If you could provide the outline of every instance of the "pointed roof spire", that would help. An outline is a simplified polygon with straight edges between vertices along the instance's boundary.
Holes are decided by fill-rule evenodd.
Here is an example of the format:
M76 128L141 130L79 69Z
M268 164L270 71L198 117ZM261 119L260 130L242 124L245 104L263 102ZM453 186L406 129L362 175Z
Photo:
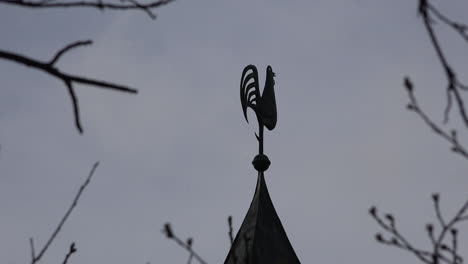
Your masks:
M251 108L255 111L259 125L259 135L256 135L259 142L259 153L254 159L252 163L258 172L258 177L255 192L249 209L237 235L233 242L224 264L301 264L298 259L282 225L271 200L264 177L264 172L268 169L270 162L267 156L263 154L263 127L265 126L272 130L276 124L276 104L274 96L274 76L276 76L269 65L267 69L266 85L262 95L266 93L270 96L260 96L258 84L258 76L256 67L252 65L248 65L243 72L241 82L241 101L245 117L247 118L246 113L247 107ZM265 113L270 113L271 118L267 120L265 118ZM274 125L267 126L269 121L270 119L274 121ZM246 74L251 70L251 74Z
M263 172L259 172L255 193L249 209L246 216L226 258L224 264L301 264L288 238L274 207L269 194L265 181Z

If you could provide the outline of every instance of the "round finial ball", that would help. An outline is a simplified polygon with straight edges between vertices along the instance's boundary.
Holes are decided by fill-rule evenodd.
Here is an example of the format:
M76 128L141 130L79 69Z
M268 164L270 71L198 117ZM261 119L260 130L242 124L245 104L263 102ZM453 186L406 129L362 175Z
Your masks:
M260 154L256 156L252 162L252 163L254 167L257 171L262 172L266 171L269 167L271 163L269 159L266 155L262 154Z

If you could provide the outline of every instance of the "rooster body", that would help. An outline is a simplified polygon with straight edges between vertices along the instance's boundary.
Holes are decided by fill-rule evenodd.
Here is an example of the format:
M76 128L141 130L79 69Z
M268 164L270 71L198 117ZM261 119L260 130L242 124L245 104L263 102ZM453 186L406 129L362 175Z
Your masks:
M275 74L270 66L267 67L266 74L265 84L261 97L260 92L257 68L253 65L249 65L244 68L240 84L240 92L241 100L244 116L248 123L247 112L247 108L250 107L256 114L260 126L264 126L271 130L275 128L277 121L277 112L274 88L275 82L274 80Z

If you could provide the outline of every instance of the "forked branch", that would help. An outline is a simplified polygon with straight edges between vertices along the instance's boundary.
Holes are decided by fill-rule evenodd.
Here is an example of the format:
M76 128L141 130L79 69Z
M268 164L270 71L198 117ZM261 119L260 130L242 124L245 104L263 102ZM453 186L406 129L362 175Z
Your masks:
M100 162L96 162L93 166L88 176L84 182L80 187L71 204L57 226L52 233L44 245L40 250L38 254L36 254L33 238L30 238L31 260L31 264L35 264L39 262L43 256L47 251L57 236L60 232L65 223L77 205L80 198L83 192L89 184L94 173ZM63 263L66 264L66 263L71 255L76 252L76 249L74 243L72 243L69 252L65 258Z
M458 108L458 112L464 126L468 129L468 114L462 93L468 90L468 86L462 83L453 67L450 64L447 56L440 43L440 41L434 29L435 22L440 22L447 25L461 36L464 41L468 43L468 25L454 21L440 11L428 0L419 0L419 12L433 48L442 67L447 80L446 87L446 104L444 114L444 124L448 123L453 105ZM457 132L455 129L448 132L443 129L434 122L431 119L419 106L414 93L414 87L409 77L405 77L404 81L404 85L408 93L410 101L408 105L408 109L418 114L423 120L432 130L432 131L451 143L453 151L468 159L468 153L465 147L461 145L457 137Z
M414 92L414 86L410 79L407 76L404 81L404 84L407 91L410 102L407 106L407 109L416 113L431 129L434 133L440 136L452 144L451 148L453 152L457 153L464 157L464 158L468 159L468 152L464 146L460 143L458 139L456 130L452 130L451 132L447 132L430 119L429 117L423 110L419 105Z
M167 4L175 0L163 0L153 1L146 3L142 3L141 1L131 0L120 0L120 2L115 3L108 1L97 0L95 1L73 1L65 0L61 1L41 0L32 1L20 0L0 0L0 4L6 4L13 5L30 8L75 8L79 7L84 8L95 8L101 10L109 9L110 10L140 10L144 12L152 19L156 19L156 15L152 11L152 10Z
M427 0L419 0L419 13L423 19L423 23L429 36L432 45L443 69L447 80L446 92L447 94L447 103L444 115L444 123L448 123L450 112L452 107L453 97L455 98L455 102L458 107L460 115L464 124L468 129L468 115L460 91L467 90L468 87L460 81L455 70L451 66L437 36L433 27L434 21L440 21L451 26L456 31L466 40L466 25L452 21L445 16Z
M66 255L64 261L63 260L62 264L67 264L69 259L70 258L72 254L76 253L77 250L75 246L75 245L74 241L70 246L69 251Z
M99 80L66 73L55 66L59 59L66 53L73 49L78 47L92 44L92 40L87 40L85 41L78 41L70 44L59 50L48 62L44 62L19 54L3 50L0 49L0 59L4 59L10 61L42 71L62 81L67 88L72 102L74 113L75 125L80 134L84 132L81 124L78 100L75 93L74 84L81 84L106 89L122 92L136 94L137 90L133 88L114 83Z
M168 239L172 239L173 240L180 246L184 249L188 251L189 253L188 263L191 263L191 261L194 257L199 263L203 264L207 264L207 262L202 258L201 258L199 254L194 251L192 247L193 243L193 239L192 238L188 238L186 242L185 242L181 239L174 233L170 224L171 223L166 223L163 230L162 231L166 236Z
M426 224L426 231L432 246L432 248L428 250L421 249L413 245L399 230L396 225L396 221L393 215L389 214L382 215L378 213L376 207L372 207L369 212L372 217L377 223L390 237L386 239L383 233L376 233L376 240L380 243L402 249L410 252L423 262L429 264L438 264L442 262L449 264L461 264L464 260L458 253L458 232L455 226L464 221L468 220L468 200L463 204L455 215L446 221L441 214L439 194L432 194L434 209L439 227L438 229L433 223Z

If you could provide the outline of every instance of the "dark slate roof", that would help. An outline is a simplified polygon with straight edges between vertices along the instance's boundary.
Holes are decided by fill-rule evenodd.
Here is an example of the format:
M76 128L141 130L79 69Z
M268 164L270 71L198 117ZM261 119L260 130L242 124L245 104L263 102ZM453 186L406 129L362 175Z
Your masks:
M301 264L295 253L271 201L265 181L263 172L259 172L257 184L254 196L249 209L224 263L227 264Z

